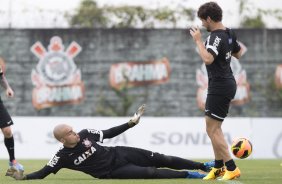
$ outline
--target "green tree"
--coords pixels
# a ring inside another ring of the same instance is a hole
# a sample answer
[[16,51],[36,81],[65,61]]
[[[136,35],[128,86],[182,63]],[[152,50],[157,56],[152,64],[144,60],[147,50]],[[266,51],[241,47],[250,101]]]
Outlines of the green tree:
[[66,13],[66,16],[69,20],[70,25],[76,27],[95,28],[107,27],[108,19],[104,14],[105,14],[103,9],[98,7],[96,1],[88,0],[83,0],[80,5],[76,10],[74,15],[69,15],[71,14]]
[[175,27],[177,22],[176,17],[176,16],[173,10],[166,8],[162,8],[164,9],[157,9],[154,13],[154,17],[155,19],[160,21],[161,22],[168,23],[172,23],[173,27]]
[[245,28],[265,28],[265,24],[263,20],[262,21],[262,16],[258,14],[259,15],[257,15],[254,17],[249,17],[245,16],[241,22],[241,26]]
[[150,16],[150,12],[140,6],[126,6],[114,7],[110,6],[112,7],[106,7],[104,8],[107,13],[107,17],[111,17],[110,23],[110,27],[119,28],[133,28],[139,26],[137,25],[141,25],[146,26],[151,25],[146,22],[148,21]]
[[65,15],[69,22],[70,26],[76,27],[93,28],[155,28],[156,24],[160,27],[171,27],[176,28],[179,22],[183,20],[188,21],[193,21],[195,18],[195,10],[189,8],[179,7],[175,10],[170,9],[169,7],[165,7],[154,9],[146,9],[140,6],[118,6],[120,7],[112,6],[98,7],[98,6],[95,0],[83,0],[79,6],[76,10],[74,14],[65,13]]
[[255,7],[255,5],[251,3],[247,0],[237,0],[239,3],[239,13],[241,22],[240,23],[240,27],[249,28],[265,28],[266,26],[265,22],[264,22],[263,18],[268,16],[278,19],[276,20],[282,21],[282,9],[266,10]]
[[100,96],[99,105],[98,103],[97,110],[98,114],[102,115],[103,116],[127,116],[130,108],[133,104],[135,96],[129,94],[128,79],[127,77],[126,80],[126,81],[122,87],[118,89],[112,88],[111,88],[114,92],[118,98],[121,105],[111,104],[113,103],[109,101],[102,95]]

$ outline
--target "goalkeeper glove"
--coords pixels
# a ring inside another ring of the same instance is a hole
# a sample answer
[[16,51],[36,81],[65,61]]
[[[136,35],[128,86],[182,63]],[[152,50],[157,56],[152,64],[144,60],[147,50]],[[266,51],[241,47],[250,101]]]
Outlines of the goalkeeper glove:
[[139,123],[140,118],[143,114],[145,111],[145,109],[146,105],[144,104],[138,108],[137,112],[135,112],[135,113],[128,123],[130,127],[132,127]]
[[16,171],[18,172],[14,172],[12,176],[10,176],[17,180],[25,180],[26,179],[26,175],[23,174],[23,171]]

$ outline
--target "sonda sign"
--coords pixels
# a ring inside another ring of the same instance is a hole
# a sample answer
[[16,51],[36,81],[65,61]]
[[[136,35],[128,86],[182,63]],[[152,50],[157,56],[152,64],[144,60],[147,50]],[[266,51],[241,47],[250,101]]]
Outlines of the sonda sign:
[[35,69],[32,70],[31,77],[32,82],[35,87],[32,94],[32,102],[34,107],[39,110],[45,108],[61,105],[68,104],[75,104],[81,102],[84,98],[84,84],[81,79],[81,72],[74,63],[73,58],[79,54],[81,50],[81,48],[76,42],[72,42],[65,50],[61,37],[55,36],[51,38],[47,51],[44,47],[40,42],[36,42],[31,48],[31,52],[36,55],[40,59]]
[[170,66],[169,60],[166,58],[162,58],[162,59],[154,61],[136,62],[126,62],[114,64],[111,66],[109,76],[109,80],[111,87],[116,88],[114,89],[119,89],[125,86],[128,87],[140,86],[144,86],[152,84],[161,84],[166,82],[169,80],[171,71]]

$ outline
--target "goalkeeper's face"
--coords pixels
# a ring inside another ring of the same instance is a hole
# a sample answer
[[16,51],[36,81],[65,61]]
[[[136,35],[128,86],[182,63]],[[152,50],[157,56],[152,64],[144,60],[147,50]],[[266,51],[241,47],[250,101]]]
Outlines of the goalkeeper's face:
[[73,131],[72,127],[68,126],[66,128],[65,126],[64,135],[62,137],[61,141],[64,145],[68,147],[72,147],[76,146],[76,145],[80,140],[80,139],[79,135],[75,132]]

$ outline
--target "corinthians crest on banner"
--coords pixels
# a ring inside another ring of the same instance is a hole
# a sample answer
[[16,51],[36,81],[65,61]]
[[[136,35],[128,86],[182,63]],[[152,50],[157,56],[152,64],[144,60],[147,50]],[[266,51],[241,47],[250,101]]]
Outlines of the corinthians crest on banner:
[[31,52],[36,55],[40,59],[35,69],[32,70],[31,77],[32,82],[35,87],[32,93],[32,102],[34,107],[39,110],[40,109],[61,105],[68,104],[75,104],[81,102],[84,98],[84,84],[81,80],[81,72],[74,63],[73,58],[78,55],[81,50],[81,48],[76,42],[72,42],[65,50],[61,37],[55,36],[50,39],[50,43],[46,51],[45,47],[39,42],[36,42],[31,48]]

